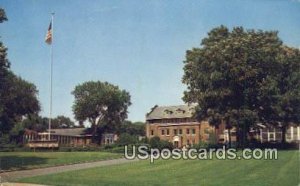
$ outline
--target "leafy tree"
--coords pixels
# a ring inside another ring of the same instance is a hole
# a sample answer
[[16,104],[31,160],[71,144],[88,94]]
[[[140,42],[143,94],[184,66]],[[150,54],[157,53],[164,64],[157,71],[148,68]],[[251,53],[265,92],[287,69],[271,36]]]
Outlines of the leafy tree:
[[51,124],[52,125],[51,128],[70,128],[75,127],[75,123],[68,117],[61,115],[59,116],[55,117],[57,118],[52,119]]
[[[15,75],[10,69],[10,64],[7,58],[7,49],[0,40],[0,134],[7,134],[13,127],[17,123],[21,121],[24,116],[31,114],[35,114],[40,111],[40,107],[39,102],[37,98],[37,94],[38,92],[34,84],[30,83]],[[0,8],[0,24],[8,19],[7,18],[4,9]]]
[[131,121],[125,121],[119,126],[118,133],[122,134],[123,133],[127,133],[131,135],[144,136],[145,136],[145,123],[143,122],[136,122],[132,123]]
[[101,135],[101,132],[115,130],[117,126],[121,124],[127,117],[127,109],[131,104],[130,100],[130,96],[128,92],[124,90],[120,90],[118,86],[113,85],[107,82],[94,81],[90,81],[79,85],[75,87],[75,89],[72,93],[75,97],[75,102],[73,106],[73,110],[75,117],[78,121],[83,121],[88,120],[93,128],[93,134],[94,138],[98,128],[100,132],[99,135]]
[[22,125],[25,130],[25,128],[39,132],[42,132],[47,130],[48,128],[49,119],[46,117],[42,117],[36,114],[32,114],[30,115],[22,121]]
[[136,135],[132,135],[127,133],[123,133],[121,134],[120,135],[118,141],[117,139],[117,144],[120,145],[125,145],[136,144],[138,141],[138,137]]
[[0,23],[1,23],[8,20],[4,9],[2,8],[0,8]]
[[250,128],[257,122],[262,120],[264,114],[260,114],[260,108],[265,105],[261,93],[267,80],[274,80],[278,72],[280,66],[278,61],[282,47],[282,42],[278,37],[277,32],[271,31],[265,31],[245,30],[241,27],[235,27],[231,32],[224,25],[211,30],[208,34],[208,37],[203,39],[200,48],[194,48],[186,52],[183,81],[187,86],[187,91],[184,92],[183,101],[190,103],[198,103],[195,115],[199,120],[208,119],[211,124],[217,127],[221,122],[225,122],[226,126],[229,130],[234,126],[237,130],[237,135],[240,145],[244,146],[247,141],[247,134]]
[[156,136],[152,137],[149,141],[149,144],[151,148],[157,148],[161,150],[165,148],[169,149],[173,149],[174,148],[172,143],[165,140],[161,140],[158,136]]
[[300,53],[299,49],[283,46],[279,56],[278,57],[279,67],[276,75],[272,78],[267,78],[263,83],[262,88],[260,92],[260,97],[262,104],[260,108],[260,114],[263,122],[270,123],[281,128],[282,130],[282,143],[285,143],[286,130],[288,125],[292,124],[299,125],[300,121],[300,57]]
[[[48,127],[49,122],[49,118],[45,117],[42,117],[36,114],[31,114],[23,120],[22,123],[23,127],[28,129],[33,130],[40,132],[45,131],[47,130],[49,126]],[[70,128],[75,127],[75,125],[73,121],[69,118],[65,116],[57,116],[57,117],[52,119],[51,126],[52,129],[63,128]]]
[[[3,128],[4,122],[4,112],[5,108],[3,96],[6,94],[5,90],[7,86],[7,82],[8,82],[7,78],[9,70],[10,64],[7,58],[7,49],[0,40],[0,131],[2,131],[1,128]],[[0,23],[1,23],[7,20],[7,18],[4,9],[0,8]]]
[[7,77],[7,81],[5,89],[5,93],[1,94],[1,103],[0,126],[0,131],[6,133],[12,128],[14,124],[22,120],[22,117],[27,116],[30,114],[37,114],[40,110],[40,105],[37,96],[38,92],[34,84],[28,82],[19,77],[15,76],[10,70]]
[[10,140],[9,139],[10,143],[14,142],[15,144],[19,144],[23,142],[24,126],[23,127],[22,122],[18,122],[18,124],[17,122],[11,130],[10,130],[9,134]]

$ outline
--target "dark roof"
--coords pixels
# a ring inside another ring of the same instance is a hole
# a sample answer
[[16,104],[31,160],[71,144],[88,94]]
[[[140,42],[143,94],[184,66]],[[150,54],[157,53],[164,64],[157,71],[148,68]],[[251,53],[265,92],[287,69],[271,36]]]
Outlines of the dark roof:
[[51,129],[51,134],[57,135],[68,136],[82,136],[91,135],[88,131],[88,129],[84,128],[65,128],[67,129],[63,128],[65,129]]
[[154,106],[150,112],[146,115],[146,120],[163,119],[183,118],[191,118],[195,109],[195,105],[193,104],[189,104],[191,105],[186,105],[168,106]]
[[24,134],[31,135],[32,134],[33,135],[37,135],[37,132],[36,131],[25,128],[24,133]]

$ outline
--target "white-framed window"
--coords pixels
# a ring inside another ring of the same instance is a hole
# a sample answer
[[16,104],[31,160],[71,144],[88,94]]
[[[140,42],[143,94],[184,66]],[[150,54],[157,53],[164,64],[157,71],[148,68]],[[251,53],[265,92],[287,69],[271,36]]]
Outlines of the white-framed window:
[[196,129],[194,127],[192,130],[192,135],[195,135],[196,131]]
[[166,129],[166,135],[169,136],[169,129]]
[[182,129],[179,129],[179,135],[182,135]]

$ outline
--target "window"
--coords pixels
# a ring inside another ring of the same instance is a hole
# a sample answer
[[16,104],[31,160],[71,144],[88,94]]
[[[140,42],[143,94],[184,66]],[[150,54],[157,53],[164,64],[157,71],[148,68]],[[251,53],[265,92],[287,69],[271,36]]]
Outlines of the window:
[[152,129],[151,131],[151,135],[153,136],[154,135],[154,131]]
[[165,130],[161,130],[161,135],[165,135]]
[[182,129],[179,129],[179,135],[183,134],[182,133]]
[[169,135],[169,129],[166,130],[166,135]]
[[177,129],[174,129],[174,135],[177,135]]
[[192,134],[195,134],[195,129],[192,129]]
[[190,134],[190,129],[186,129],[186,134]]

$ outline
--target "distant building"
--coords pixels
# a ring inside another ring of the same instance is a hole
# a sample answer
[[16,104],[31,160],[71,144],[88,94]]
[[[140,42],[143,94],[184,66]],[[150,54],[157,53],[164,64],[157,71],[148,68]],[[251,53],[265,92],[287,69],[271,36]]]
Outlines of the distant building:
[[104,145],[110,145],[115,143],[118,139],[118,135],[113,133],[106,133],[102,134],[101,140],[101,144]]
[[[256,137],[257,141],[258,139],[261,143],[268,142],[281,142],[282,138],[282,131],[280,127],[275,127],[271,125],[263,124],[257,124],[258,128],[259,127]],[[298,126],[294,124],[290,124],[287,128],[285,138],[286,142],[300,142],[300,128],[299,124]]]
[[[91,144],[92,136],[88,129],[84,128],[64,128],[62,129],[51,129],[51,140],[56,141],[58,142],[59,146],[83,146]],[[48,139],[48,130],[44,132],[39,132],[39,133],[35,131],[26,129],[23,138],[24,143],[26,143],[34,141],[47,141]]]
[[83,146],[90,145],[92,141],[92,134],[89,129],[85,128],[65,128],[63,129],[51,129],[51,139],[56,140],[57,140],[60,145],[75,146]]
[[209,125],[208,121],[203,121],[199,122],[193,118],[193,113],[195,109],[195,105],[180,105],[178,106],[155,106],[146,116],[146,136],[149,138],[156,136],[163,140],[166,140],[172,143],[175,147],[179,147],[190,146],[194,144],[197,144],[201,141],[206,141],[209,139],[209,135],[215,133],[219,136],[219,130]]
[[[90,129],[88,128],[63,128],[61,129],[51,129],[51,141],[55,141],[58,142],[59,146],[75,146],[73,147],[87,146],[92,144],[92,134]],[[25,129],[24,135],[23,136],[23,140],[24,144],[31,142],[39,142],[47,141],[48,139],[48,134],[49,136],[48,130],[44,132],[38,132],[31,130]],[[118,137],[116,134],[110,133],[103,133],[102,136],[101,141],[98,141],[103,145],[108,145],[113,144],[117,141]]]

